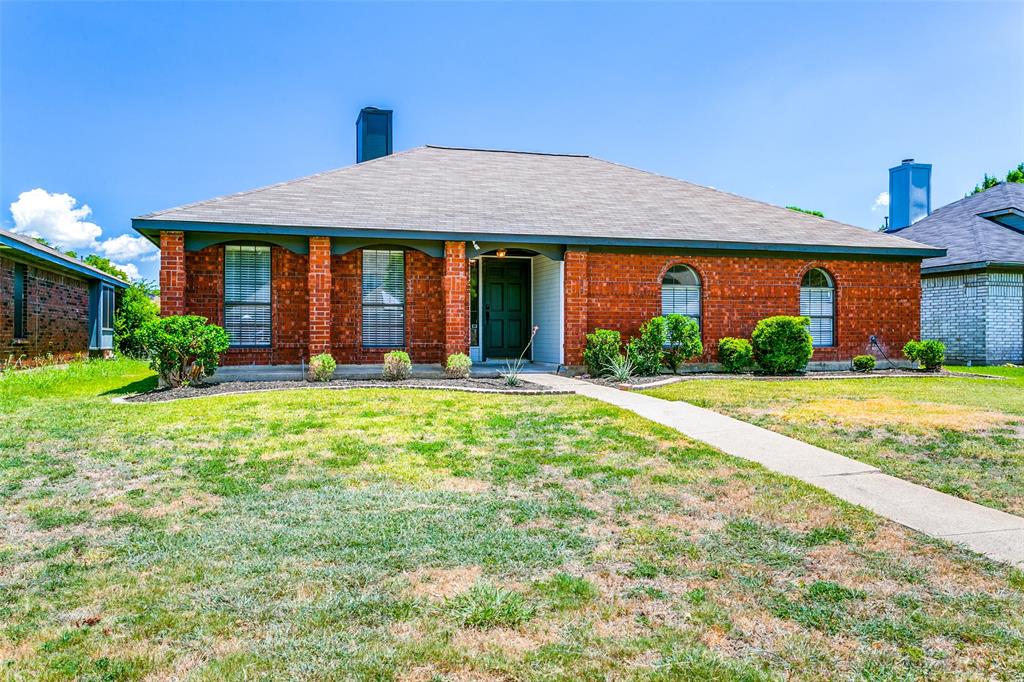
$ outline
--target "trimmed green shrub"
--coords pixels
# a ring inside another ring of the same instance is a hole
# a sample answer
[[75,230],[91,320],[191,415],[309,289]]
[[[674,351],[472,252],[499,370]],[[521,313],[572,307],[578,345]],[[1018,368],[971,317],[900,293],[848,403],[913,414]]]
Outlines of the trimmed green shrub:
[[800,316],[772,316],[758,322],[751,336],[751,342],[754,360],[761,369],[770,374],[786,374],[803,370],[812,356],[813,350],[812,338],[809,332],[810,321],[808,317]]
[[917,362],[925,369],[931,371],[940,369],[944,361],[945,346],[941,341],[935,340],[924,340],[920,341],[912,340],[905,344],[903,348],[903,354],[912,361]]
[[308,373],[308,379],[311,381],[324,382],[331,379],[336,368],[336,362],[330,354],[324,353],[312,357],[309,362]]
[[391,351],[384,355],[383,370],[382,375],[385,380],[394,381],[406,379],[410,377],[411,373],[411,361],[407,352],[401,351]]
[[667,340],[667,345],[664,350],[664,362],[675,374],[682,364],[699,356],[704,352],[698,323],[692,318],[679,314],[671,314],[665,317]]
[[735,373],[743,371],[752,367],[754,363],[753,358],[753,350],[751,344],[747,339],[731,337],[723,337],[718,343],[718,355],[719,361],[727,372]]
[[664,356],[664,349],[667,342],[666,318],[660,316],[651,319],[642,325],[638,336],[631,339],[627,346],[626,354],[632,363],[636,374],[640,376],[653,376],[659,374]]
[[128,357],[141,358],[145,356],[143,329],[145,325],[159,318],[159,306],[150,298],[151,294],[157,291],[152,285],[141,280],[132,284],[117,297],[117,308],[114,324],[114,337],[117,350]]
[[871,355],[856,355],[852,360],[852,366],[855,371],[862,372],[870,372],[876,367],[876,359]]
[[597,329],[592,333],[586,335],[586,344],[583,355],[588,375],[595,377],[601,376],[607,369],[612,359],[621,354],[621,336],[619,331],[603,329]]
[[453,379],[464,379],[468,377],[473,363],[468,355],[461,353],[455,353],[448,356],[445,367],[446,376]]
[[151,366],[165,383],[173,387],[201,383],[203,377],[213,374],[218,365],[219,357],[230,346],[227,332],[217,325],[207,324],[207,318],[199,316],[170,316],[150,321],[142,329],[143,346],[150,359]]

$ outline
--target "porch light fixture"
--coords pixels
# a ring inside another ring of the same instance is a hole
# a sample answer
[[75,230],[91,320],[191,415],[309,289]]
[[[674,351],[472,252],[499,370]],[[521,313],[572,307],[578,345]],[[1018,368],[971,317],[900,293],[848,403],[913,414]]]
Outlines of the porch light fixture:
[[505,248],[500,248],[496,250],[496,255],[498,258],[502,258],[506,257],[507,252]]

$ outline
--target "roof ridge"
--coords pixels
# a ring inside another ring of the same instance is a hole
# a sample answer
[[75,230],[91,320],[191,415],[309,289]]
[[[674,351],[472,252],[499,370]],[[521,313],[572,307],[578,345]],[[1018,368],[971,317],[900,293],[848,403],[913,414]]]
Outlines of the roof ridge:
[[569,157],[574,158],[594,158],[587,154],[548,152],[487,148],[482,148],[428,144],[422,146],[428,148],[461,151],[470,151],[492,153],[502,153],[545,156]]
[[203,200],[180,205],[144,214],[135,217],[141,219],[152,219],[167,213],[196,207],[226,199],[247,196],[268,190],[287,186],[312,179],[361,167],[388,158],[407,154],[420,149],[424,149],[428,145],[422,145],[373,159],[336,168],[330,169],[251,189],[222,195]]

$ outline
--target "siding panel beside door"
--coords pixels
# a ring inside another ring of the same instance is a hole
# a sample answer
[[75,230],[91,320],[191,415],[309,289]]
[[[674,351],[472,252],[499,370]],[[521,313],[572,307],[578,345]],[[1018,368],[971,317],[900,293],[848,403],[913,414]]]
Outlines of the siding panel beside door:
[[533,259],[533,324],[539,327],[534,341],[533,359],[538,362],[560,363],[561,359],[561,334],[563,294],[561,290],[560,263],[543,256],[537,256]]

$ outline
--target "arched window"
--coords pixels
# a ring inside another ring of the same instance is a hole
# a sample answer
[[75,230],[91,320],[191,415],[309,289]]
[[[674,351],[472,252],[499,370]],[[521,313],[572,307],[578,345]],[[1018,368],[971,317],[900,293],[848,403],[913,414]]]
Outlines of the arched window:
[[685,315],[694,319],[700,327],[701,321],[701,286],[699,277],[692,269],[684,265],[677,265],[672,267],[665,273],[662,283],[662,315],[667,315],[675,313]]
[[805,274],[801,283],[800,302],[800,315],[811,318],[810,331],[814,346],[819,347],[834,346],[834,341],[835,291],[833,281],[825,271],[815,268]]

